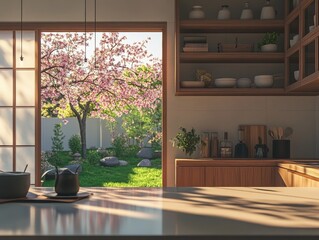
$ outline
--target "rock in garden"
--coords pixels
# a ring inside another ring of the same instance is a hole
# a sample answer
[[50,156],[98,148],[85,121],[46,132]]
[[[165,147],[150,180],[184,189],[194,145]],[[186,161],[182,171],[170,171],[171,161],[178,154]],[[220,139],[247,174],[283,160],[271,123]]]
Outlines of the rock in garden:
[[153,156],[153,158],[161,158],[161,156],[162,152],[160,151],[154,151]]
[[106,157],[100,160],[100,165],[108,167],[118,166],[120,163],[117,157]]
[[74,153],[72,156],[74,161],[80,161],[81,159],[81,154],[79,153]]
[[152,148],[143,148],[137,153],[137,157],[146,159],[150,159],[153,158],[153,152],[154,152]]
[[150,167],[151,165],[151,161],[148,159],[144,159],[140,161],[137,165],[139,167]]
[[47,180],[51,179],[55,179],[55,167],[52,165],[46,160],[42,160],[41,163],[41,171],[43,175],[46,171],[47,172],[44,176],[45,179]]
[[75,173],[77,169],[77,173],[79,173],[79,175],[82,171],[82,166],[79,164],[70,164],[72,165],[68,165],[63,168],[66,168]]
[[119,163],[120,166],[124,166],[128,165],[128,162],[124,160],[119,160],[120,165]]

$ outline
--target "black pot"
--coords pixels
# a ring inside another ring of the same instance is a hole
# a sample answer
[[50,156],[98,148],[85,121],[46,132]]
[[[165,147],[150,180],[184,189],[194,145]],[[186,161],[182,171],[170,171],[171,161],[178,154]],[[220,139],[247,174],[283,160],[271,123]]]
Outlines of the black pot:
[[30,187],[30,173],[26,172],[0,172],[0,199],[22,198],[26,197],[27,194]]

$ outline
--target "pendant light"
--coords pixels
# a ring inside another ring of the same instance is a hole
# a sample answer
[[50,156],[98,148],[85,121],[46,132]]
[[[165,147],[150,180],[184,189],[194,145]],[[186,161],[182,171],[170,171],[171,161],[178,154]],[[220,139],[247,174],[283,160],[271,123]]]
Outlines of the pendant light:
[[84,26],[85,30],[84,37],[85,35],[85,49],[84,47],[85,53],[84,62],[87,62],[87,0],[84,0],[84,5],[85,3],[84,9],[85,21],[84,25],[86,26]]
[[22,62],[24,58],[23,55],[23,42],[22,44],[23,38],[23,0],[20,0],[20,7],[21,5],[20,11],[21,9],[20,18],[21,16],[20,21],[20,44],[21,44],[20,48],[21,52],[20,59]]
[[98,68],[96,60],[96,33],[97,35],[96,27],[97,23],[96,18],[97,20],[96,11],[97,11],[96,0],[94,0],[94,50],[95,48],[94,54],[95,52],[94,57],[95,64],[94,62],[95,68]]

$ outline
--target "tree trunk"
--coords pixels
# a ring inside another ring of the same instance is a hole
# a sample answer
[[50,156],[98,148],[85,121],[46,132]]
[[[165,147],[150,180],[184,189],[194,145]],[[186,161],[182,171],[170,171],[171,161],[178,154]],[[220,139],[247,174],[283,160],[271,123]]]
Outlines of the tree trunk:
[[71,109],[76,116],[78,121],[80,132],[81,143],[82,153],[82,158],[85,159],[86,159],[87,152],[86,135],[86,124],[87,116],[89,109],[89,104],[91,103],[87,103],[86,105],[82,107],[82,112],[83,110],[82,117],[80,114],[74,107],[72,104],[69,104],[71,108]]

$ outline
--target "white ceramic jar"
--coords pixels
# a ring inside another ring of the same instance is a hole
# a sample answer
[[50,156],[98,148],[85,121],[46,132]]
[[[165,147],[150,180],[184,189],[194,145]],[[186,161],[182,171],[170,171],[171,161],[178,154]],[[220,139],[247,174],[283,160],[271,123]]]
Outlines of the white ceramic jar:
[[250,3],[246,2],[244,4],[244,9],[242,11],[240,19],[253,19],[253,13],[251,9],[249,8],[249,4]]
[[217,19],[220,20],[226,20],[231,18],[231,13],[229,9],[229,6],[227,5],[222,5],[221,8],[218,13]]
[[275,19],[276,15],[276,12],[273,6],[271,5],[270,4],[270,0],[266,0],[266,2],[265,6],[263,6],[261,13],[260,19]]
[[189,14],[189,18],[192,19],[201,19],[205,18],[205,14],[203,10],[202,11],[202,6],[196,5],[197,6],[193,6],[191,12]]

